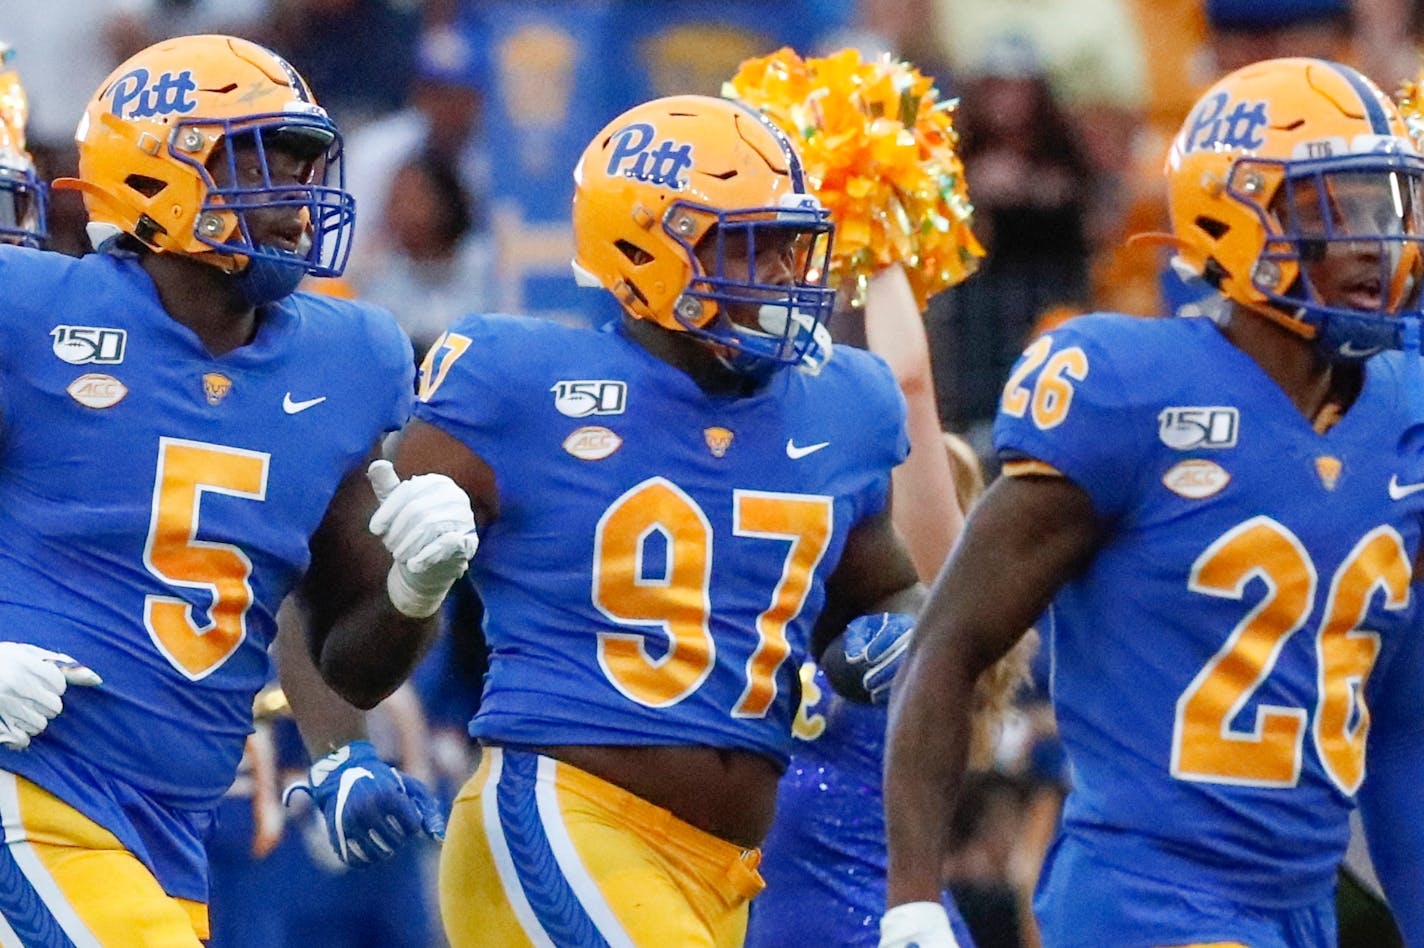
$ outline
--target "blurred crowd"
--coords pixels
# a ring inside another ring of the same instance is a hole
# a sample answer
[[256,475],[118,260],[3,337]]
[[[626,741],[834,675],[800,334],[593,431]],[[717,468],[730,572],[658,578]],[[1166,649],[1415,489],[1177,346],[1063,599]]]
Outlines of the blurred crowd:
[[[43,178],[74,174],[73,124],[92,90],[118,61],[166,35],[230,32],[272,47],[304,74],[346,135],[346,183],[359,202],[355,250],[344,278],[324,290],[371,300],[394,311],[420,354],[457,315],[473,310],[509,310],[575,323],[603,318],[568,288],[570,164],[590,132],[632,101],[677,91],[716,94],[741,60],[788,44],[817,56],[847,45],[907,58],[959,102],[956,119],[978,236],[989,250],[975,277],[931,300],[927,316],[942,423],[965,436],[993,476],[989,431],[1005,377],[1028,338],[1069,315],[1098,309],[1157,317],[1190,310],[1194,300],[1168,267],[1162,243],[1129,237],[1167,230],[1161,167],[1167,144],[1192,102],[1212,79],[1249,61],[1288,54],[1350,62],[1389,91],[1418,71],[1424,4],[1403,0],[694,0],[50,0],[8,4],[3,28],[31,101],[30,144]],[[278,702],[267,709],[213,842],[215,945],[436,945],[432,852],[415,850],[369,873],[351,873],[329,856],[317,821],[276,804],[277,787],[308,764]],[[1041,655],[960,813],[947,878],[981,948],[1036,945],[1026,904],[1067,778],[1046,702],[1047,656]],[[378,745],[408,773],[434,781],[448,797],[469,774],[473,757],[463,727],[476,705],[483,666],[476,600],[452,596],[447,634],[414,682],[372,714]],[[82,208],[73,192],[56,192],[51,211],[52,246],[71,254],[87,251]]]

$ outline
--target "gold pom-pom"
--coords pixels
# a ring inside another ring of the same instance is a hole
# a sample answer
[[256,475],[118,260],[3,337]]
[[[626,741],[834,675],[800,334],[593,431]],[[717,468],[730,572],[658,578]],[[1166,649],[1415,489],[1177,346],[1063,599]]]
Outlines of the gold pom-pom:
[[845,49],[826,57],[802,59],[793,49],[784,48],[771,55],[743,62],[735,76],[723,86],[723,94],[762,111],[790,136],[802,158],[808,178],[838,227],[831,265],[831,280],[852,282],[855,302],[862,302],[867,277],[887,265],[903,263],[921,310],[930,296],[972,275],[985,251],[971,231],[972,213],[952,120],[957,100],[941,101],[932,80],[907,63],[886,56],[865,63],[856,49]]
[[1424,100],[1420,85],[1424,83],[1424,69],[1419,74],[1404,83],[1395,94],[1395,99],[1416,147],[1424,152]]

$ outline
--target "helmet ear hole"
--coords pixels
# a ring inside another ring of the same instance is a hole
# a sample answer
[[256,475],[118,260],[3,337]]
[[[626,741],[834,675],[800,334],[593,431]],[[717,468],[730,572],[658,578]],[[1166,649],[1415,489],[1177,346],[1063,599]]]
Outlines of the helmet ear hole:
[[616,248],[625,258],[635,266],[645,265],[654,259],[654,255],[626,239],[620,239],[615,242]]
[[1194,224],[1214,240],[1219,240],[1230,230],[1230,226],[1225,222],[1205,216],[1199,216],[1194,219]]
[[125,178],[124,182],[126,186],[147,198],[152,198],[163,191],[167,187],[167,183],[159,179],[139,174],[131,174]]

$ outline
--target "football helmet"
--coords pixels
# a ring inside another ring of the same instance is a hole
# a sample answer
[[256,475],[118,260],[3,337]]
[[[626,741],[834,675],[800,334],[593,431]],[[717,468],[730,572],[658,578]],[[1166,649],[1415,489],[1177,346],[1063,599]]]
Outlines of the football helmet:
[[[189,255],[231,273],[280,270],[322,277],[340,276],[349,253],[355,199],[344,190],[341,166],[342,138],[303,80],[284,59],[254,43],[228,36],[196,35],[164,40],[134,55],[108,76],[91,99],[77,129],[79,178],[57,180],[54,186],[82,191],[88,211],[90,241],[99,249],[123,233],[155,252]],[[307,232],[297,253],[256,243],[250,231],[246,213],[279,207],[300,208]],[[312,163],[305,182],[274,181],[268,158],[278,150]],[[237,155],[248,148],[256,154],[255,170],[238,165]]]
[[[1218,81],[1194,106],[1170,148],[1166,170],[1173,232],[1178,246],[1177,269],[1202,276],[1227,298],[1318,343],[1331,359],[1359,359],[1401,344],[1399,315],[1417,306],[1423,265],[1424,211],[1420,204],[1424,164],[1396,107],[1371,81],[1347,66],[1321,60],[1292,58],[1264,61],[1241,68]],[[1369,262],[1347,291],[1327,303],[1311,280],[1311,265],[1333,252],[1354,254]]]
[[46,239],[46,189],[37,176],[34,163],[26,148],[26,129],[28,113],[28,99],[17,72],[3,69],[13,50],[5,44],[0,42],[0,242],[36,247],[42,246]]
[[[711,344],[728,366],[751,375],[788,365],[818,368],[831,351],[825,324],[833,306],[835,290],[825,285],[833,226],[828,213],[809,190],[799,158],[786,136],[762,114],[729,100],[681,94],[653,100],[628,110],[608,124],[588,145],[576,166],[572,217],[576,251],[573,267],[578,283],[610,290],[627,313]],[[758,248],[782,247],[790,282],[773,282],[757,271]],[[756,327],[734,319],[738,312],[755,314]],[[699,243],[713,241],[698,256]]]

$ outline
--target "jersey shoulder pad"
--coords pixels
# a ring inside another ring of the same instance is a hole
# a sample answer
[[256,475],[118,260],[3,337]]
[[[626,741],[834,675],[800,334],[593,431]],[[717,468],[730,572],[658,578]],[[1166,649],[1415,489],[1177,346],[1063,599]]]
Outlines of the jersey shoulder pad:
[[384,430],[395,430],[408,418],[414,395],[414,357],[411,342],[390,312],[374,304],[317,293],[292,294],[280,304],[300,320],[300,344],[316,358],[322,358],[331,371],[350,379],[362,379],[364,385],[372,386],[372,396],[379,394],[380,423]]
[[[866,447],[888,451],[886,466],[893,467],[905,459],[909,451],[906,423],[907,409],[905,398],[890,367],[882,357],[872,352],[854,347],[837,345],[831,358],[809,388],[827,401],[818,409],[828,417],[841,417],[860,434]],[[854,406],[854,411],[847,412],[848,406]]]
[[1100,313],[1076,318],[1032,341],[1013,368],[1003,390],[994,430],[995,447],[1005,461],[1030,460],[1049,465],[1089,492],[1101,513],[1119,512],[1129,498],[1132,480],[1122,473],[1135,470],[1157,434],[1157,416],[1166,393],[1181,376],[1179,367],[1195,357],[1202,331],[1216,332],[1215,328],[1199,320],[1146,318]]

